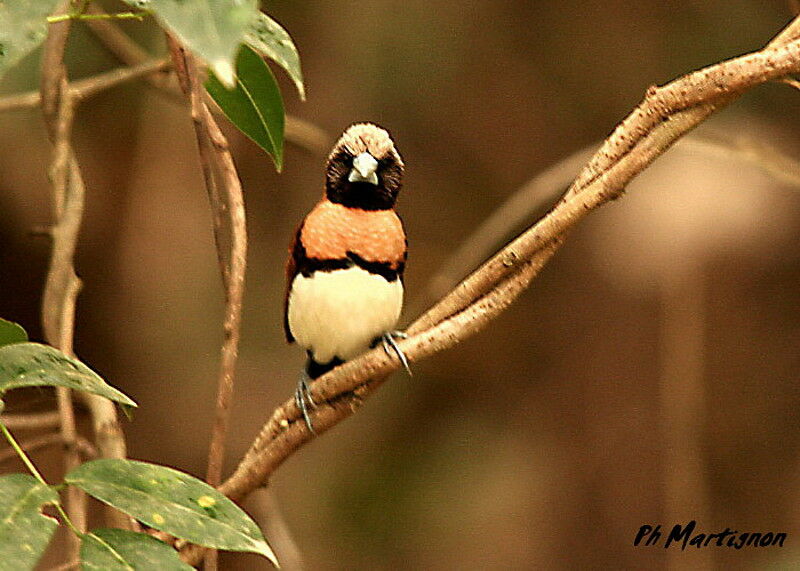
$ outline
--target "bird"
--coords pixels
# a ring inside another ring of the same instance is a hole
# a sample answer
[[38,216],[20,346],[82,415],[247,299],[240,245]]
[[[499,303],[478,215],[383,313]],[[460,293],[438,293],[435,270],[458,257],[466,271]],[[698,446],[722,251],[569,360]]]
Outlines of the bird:
[[409,362],[395,340],[406,336],[395,329],[403,304],[403,278],[407,257],[407,240],[402,222],[394,209],[403,180],[404,164],[389,133],[375,123],[356,123],[347,128],[335,144],[326,162],[324,196],[305,217],[295,232],[286,269],[286,290],[284,308],[284,328],[287,342],[299,345],[308,355],[295,392],[295,401],[310,432],[315,433],[308,410],[315,405],[309,394],[309,383],[335,367],[381,343],[388,354],[392,351],[410,374]]

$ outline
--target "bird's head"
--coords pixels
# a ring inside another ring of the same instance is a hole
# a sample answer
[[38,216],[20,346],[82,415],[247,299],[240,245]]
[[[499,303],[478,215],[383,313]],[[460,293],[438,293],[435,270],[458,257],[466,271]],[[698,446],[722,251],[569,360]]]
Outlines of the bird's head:
[[326,173],[326,196],[332,202],[366,210],[381,210],[393,207],[401,187],[404,165],[388,132],[374,124],[362,123],[353,125],[346,130],[335,145],[328,159]]

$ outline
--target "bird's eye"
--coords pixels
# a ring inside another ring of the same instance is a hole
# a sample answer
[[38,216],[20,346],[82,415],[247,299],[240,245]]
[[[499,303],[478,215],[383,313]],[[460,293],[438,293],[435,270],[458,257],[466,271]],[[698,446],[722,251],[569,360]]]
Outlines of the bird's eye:
[[336,153],[331,159],[330,163],[337,163],[349,168],[352,164],[354,158],[351,154],[344,150],[343,150]]

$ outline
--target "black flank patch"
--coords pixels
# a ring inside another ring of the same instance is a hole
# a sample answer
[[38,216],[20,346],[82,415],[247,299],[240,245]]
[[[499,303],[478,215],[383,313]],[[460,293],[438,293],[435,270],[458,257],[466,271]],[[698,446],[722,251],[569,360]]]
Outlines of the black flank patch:
[[371,273],[379,275],[391,283],[397,279],[402,274],[404,267],[404,262],[399,262],[397,269],[393,268],[391,263],[385,262],[372,262],[365,260],[357,254],[351,251],[347,251],[348,258],[357,266]]
[[314,360],[310,351],[308,353],[308,358],[306,366],[306,372],[311,379],[316,379],[339,365],[343,364],[344,361],[335,356],[330,362],[322,364],[319,363]]

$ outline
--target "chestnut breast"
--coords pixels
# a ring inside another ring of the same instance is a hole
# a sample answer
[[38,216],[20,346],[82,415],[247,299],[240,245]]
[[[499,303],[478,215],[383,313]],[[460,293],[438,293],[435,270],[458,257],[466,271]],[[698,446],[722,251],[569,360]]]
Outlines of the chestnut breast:
[[309,258],[326,259],[340,259],[347,258],[349,252],[355,253],[366,261],[387,263],[394,267],[399,266],[405,259],[406,244],[404,231],[400,220],[394,210],[376,210],[370,211],[347,207],[323,199],[307,216],[301,232],[301,241]]

